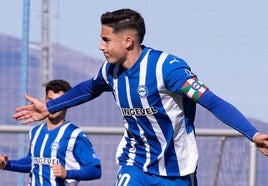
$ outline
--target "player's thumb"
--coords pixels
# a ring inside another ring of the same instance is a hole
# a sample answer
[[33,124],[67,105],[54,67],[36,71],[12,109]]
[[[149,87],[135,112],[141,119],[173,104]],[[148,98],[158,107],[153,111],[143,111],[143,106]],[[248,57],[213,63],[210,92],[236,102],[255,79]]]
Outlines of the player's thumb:
[[26,100],[32,103],[34,99],[34,98],[30,96],[26,93],[25,92],[24,96]]

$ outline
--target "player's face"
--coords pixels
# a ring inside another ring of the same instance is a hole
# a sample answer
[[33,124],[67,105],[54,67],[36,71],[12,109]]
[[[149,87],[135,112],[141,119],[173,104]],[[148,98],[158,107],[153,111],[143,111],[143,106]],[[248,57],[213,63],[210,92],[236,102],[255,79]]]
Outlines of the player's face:
[[[61,91],[57,93],[55,93],[51,90],[49,90],[45,101],[47,102],[49,101],[57,98],[64,94],[65,93]],[[67,110],[63,110],[58,112],[57,112],[53,114],[50,114],[48,117],[48,119],[64,119],[66,111]]]
[[103,25],[102,24],[101,35],[101,41],[99,47],[99,48],[103,53],[108,62],[112,64],[118,63],[122,64],[126,60],[127,52],[128,51],[127,48],[128,47],[126,44],[126,36],[124,33],[124,32],[117,33],[113,33],[113,28]]

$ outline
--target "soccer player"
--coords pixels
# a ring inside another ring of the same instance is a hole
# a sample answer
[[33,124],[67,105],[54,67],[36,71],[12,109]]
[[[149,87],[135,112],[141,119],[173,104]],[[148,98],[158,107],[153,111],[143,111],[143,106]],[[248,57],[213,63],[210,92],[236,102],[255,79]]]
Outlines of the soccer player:
[[[4,155],[0,156],[0,169],[26,173],[30,173],[30,181],[29,185],[38,185],[47,186],[51,185],[64,186],[77,186],[80,180],[91,180],[101,178],[101,166],[99,158],[95,154],[93,147],[86,134],[79,128],[70,121],[65,120],[67,109],[62,110],[48,115],[48,116],[45,122],[35,127],[29,132],[30,140],[30,147],[27,156],[21,159],[15,160],[8,160],[8,156]],[[70,89],[71,89],[69,83],[63,80],[52,80],[46,84],[45,90],[46,92],[46,102],[58,98]]]
[[117,158],[120,168],[117,177],[116,186],[122,186],[153,185],[184,186],[197,185],[196,174],[198,159],[198,151],[195,136],[194,117],[195,119],[196,103],[211,111],[219,119],[242,134],[254,143],[263,154],[268,155],[268,135],[260,132],[232,105],[214,94],[207,86],[200,81],[184,60],[174,55],[142,45],[145,33],[145,25],[143,17],[137,12],[130,9],[120,9],[115,11],[104,13],[101,17],[101,41],[99,47],[106,59],[96,76],[79,84],[59,98],[43,103],[37,99],[26,94],[26,98],[31,104],[17,108],[13,117],[17,120],[23,120],[23,124],[41,120],[51,114],[67,108],[73,107],[91,100],[99,96],[105,91],[110,91],[114,96],[116,102],[122,113],[125,132],[117,151]]

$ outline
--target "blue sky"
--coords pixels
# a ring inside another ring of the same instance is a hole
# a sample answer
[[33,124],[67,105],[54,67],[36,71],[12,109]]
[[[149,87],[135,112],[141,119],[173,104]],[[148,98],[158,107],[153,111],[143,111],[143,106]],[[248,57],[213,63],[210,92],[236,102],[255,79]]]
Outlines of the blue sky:
[[[98,59],[103,59],[102,54],[98,49],[98,45],[100,40],[100,23],[99,18],[102,13],[121,8],[131,8],[140,12],[144,17],[147,27],[147,32],[144,42],[145,45],[177,55],[187,61],[202,82],[218,95],[233,104],[243,113],[248,117],[268,122],[266,106],[268,103],[266,96],[268,89],[265,85],[268,65],[266,61],[268,57],[268,1],[262,0],[255,1],[249,0],[227,0],[223,1],[207,0],[196,1],[190,0],[172,0],[168,1],[156,0],[137,1],[131,0],[101,1],[75,0],[77,1],[65,0],[56,0],[51,3],[51,33],[50,38],[51,42],[60,44]],[[23,1],[15,0],[6,1],[0,0],[1,4],[0,9],[0,33],[22,38],[22,13]],[[31,1],[30,36],[30,41],[41,42],[41,0]]]

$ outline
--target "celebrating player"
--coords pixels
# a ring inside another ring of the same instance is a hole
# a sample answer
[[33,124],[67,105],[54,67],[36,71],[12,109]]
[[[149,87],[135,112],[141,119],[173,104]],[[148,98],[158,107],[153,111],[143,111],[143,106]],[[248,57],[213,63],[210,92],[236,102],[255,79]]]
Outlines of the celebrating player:
[[[74,186],[78,184],[80,180],[91,180],[100,178],[101,174],[101,167],[99,158],[96,156],[92,145],[85,133],[71,122],[65,120],[65,117],[67,110],[63,108],[63,110],[50,114],[45,122],[35,127],[29,132],[30,136],[30,144],[29,151],[26,157],[18,160],[8,160],[8,156],[4,155],[0,156],[0,169],[19,172],[30,173],[30,185],[47,185],[45,186],[54,185],[65,186],[70,185]],[[65,93],[71,88],[68,82],[61,80],[52,80],[46,84],[46,102],[57,98]]]
[[137,12],[130,9],[122,9],[105,13],[101,16],[101,41],[99,47],[106,59],[95,77],[80,83],[65,94],[57,99],[44,103],[33,97],[24,95],[31,104],[17,108],[13,117],[17,120],[24,120],[23,124],[41,120],[51,114],[89,101],[99,96],[105,91],[109,91],[113,93],[116,102],[122,113],[125,132],[117,151],[117,157],[120,168],[116,185],[120,186],[153,185],[166,185],[170,186],[177,185],[183,186],[197,185],[196,174],[198,159],[198,151],[195,136],[194,120],[197,103],[212,112],[217,118],[236,130],[255,143],[258,148],[263,154],[268,155],[268,134],[262,134],[233,106],[217,96],[204,84],[198,78],[183,59],[168,53],[150,48],[142,45],[145,33],[145,24],[141,15]]

